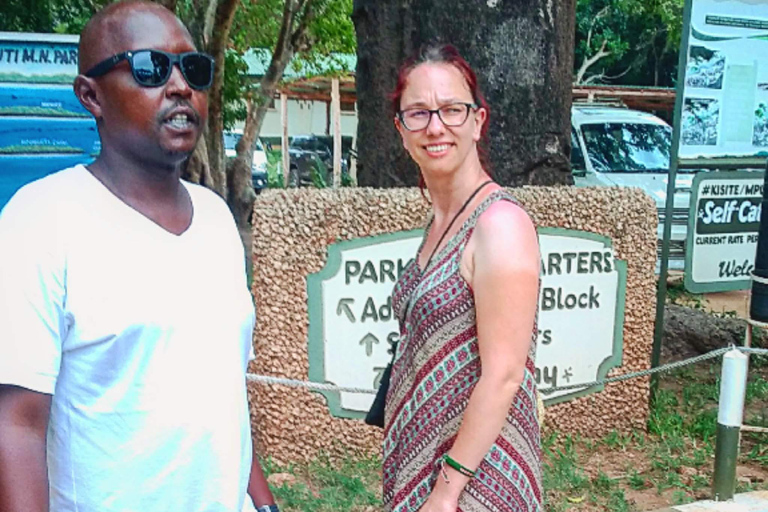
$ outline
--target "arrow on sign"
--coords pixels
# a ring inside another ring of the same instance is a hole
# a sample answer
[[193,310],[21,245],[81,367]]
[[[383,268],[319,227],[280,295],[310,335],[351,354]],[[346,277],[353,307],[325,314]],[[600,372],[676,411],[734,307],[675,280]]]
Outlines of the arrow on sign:
[[373,345],[374,343],[377,344],[379,343],[379,339],[375,335],[368,333],[361,340],[359,344],[365,346],[366,351],[366,355],[370,357],[372,355]]
[[354,303],[354,299],[350,298],[342,298],[339,302],[337,306],[337,315],[341,316],[343,312],[346,315],[350,322],[355,323],[356,320],[352,311],[350,305]]

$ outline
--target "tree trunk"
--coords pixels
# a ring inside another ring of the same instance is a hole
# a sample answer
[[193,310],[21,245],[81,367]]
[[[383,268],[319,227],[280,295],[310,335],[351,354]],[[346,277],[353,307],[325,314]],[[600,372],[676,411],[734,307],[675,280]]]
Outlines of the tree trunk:
[[[234,15],[240,0],[221,0],[217,7],[214,25],[216,29],[213,33],[208,46],[208,53],[215,58],[215,67],[213,81],[209,94],[209,104],[208,127],[206,135],[206,141],[211,173],[214,183],[213,189],[223,196],[229,187],[226,178],[228,172],[225,168],[225,158],[222,135],[223,129],[223,85],[225,69],[225,51]],[[250,172],[248,168],[248,177],[250,180]]]
[[475,70],[490,106],[489,154],[492,173],[501,184],[516,186],[530,184],[571,184],[570,163],[570,125],[571,81],[573,69],[574,0],[493,0],[468,2],[464,0],[355,0],[353,15],[358,40],[357,87],[359,117],[358,128],[358,178],[361,186],[387,187],[416,185],[419,173],[404,150],[394,127],[388,94],[394,90],[399,64],[424,42],[437,41],[454,44]]
[[155,0],[159,3],[171,11],[175,13],[176,12],[177,0]]
[[[738,346],[743,345],[747,325],[745,320],[737,318],[720,317],[704,311],[672,304],[665,307],[664,326],[662,345],[669,359],[675,356],[687,357],[712,351],[732,344]],[[766,339],[764,333],[758,329],[753,329],[753,344],[760,347],[765,346]]]

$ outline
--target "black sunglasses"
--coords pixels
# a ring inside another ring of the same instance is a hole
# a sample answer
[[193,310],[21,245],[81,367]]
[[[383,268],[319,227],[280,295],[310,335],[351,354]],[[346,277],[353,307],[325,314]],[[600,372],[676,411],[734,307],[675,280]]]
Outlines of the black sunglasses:
[[158,87],[166,83],[170,77],[174,65],[178,64],[182,74],[189,85],[192,89],[203,90],[209,88],[213,82],[214,62],[212,56],[199,52],[190,52],[174,54],[152,49],[144,49],[119,53],[95,65],[84,74],[88,77],[96,77],[103,76],[115,67],[120,61],[127,60],[130,64],[133,77],[138,84],[145,87]]

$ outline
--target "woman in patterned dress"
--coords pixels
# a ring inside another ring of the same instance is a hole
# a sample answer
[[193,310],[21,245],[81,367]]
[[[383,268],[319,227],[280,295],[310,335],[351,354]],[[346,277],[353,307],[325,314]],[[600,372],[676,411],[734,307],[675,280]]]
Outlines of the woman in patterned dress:
[[402,67],[393,99],[395,123],[407,151],[420,168],[422,185],[428,192],[433,212],[415,260],[405,269],[393,291],[393,308],[400,320],[400,333],[386,402],[383,477],[385,510],[393,512],[464,512],[541,511],[540,442],[534,374],[535,339],[540,265],[537,235],[531,219],[506,191],[490,180],[480,143],[487,133],[489,109],[479,89],[473,70],[451,45],[426,47]]

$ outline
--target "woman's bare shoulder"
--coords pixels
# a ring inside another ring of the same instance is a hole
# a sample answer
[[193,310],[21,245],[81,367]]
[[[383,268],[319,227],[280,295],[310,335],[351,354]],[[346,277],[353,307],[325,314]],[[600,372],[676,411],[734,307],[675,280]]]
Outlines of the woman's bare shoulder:
[[516,203],[511,201],[497,201],[488,207],[479,217],[476,226],[476,230],[480,236],[489,237],[509,237],[516,238],[522,235],[535,235],[535,227],[530,217],[523,207]]
[[475,257],[481,257],[496,265],[535,266],[538,270],[539,254],[538,239],[535,226],[527,212],[519,204],[509,201],[497,201],[481,214],[478,219],[475,231],[476,240],[475,247]]

